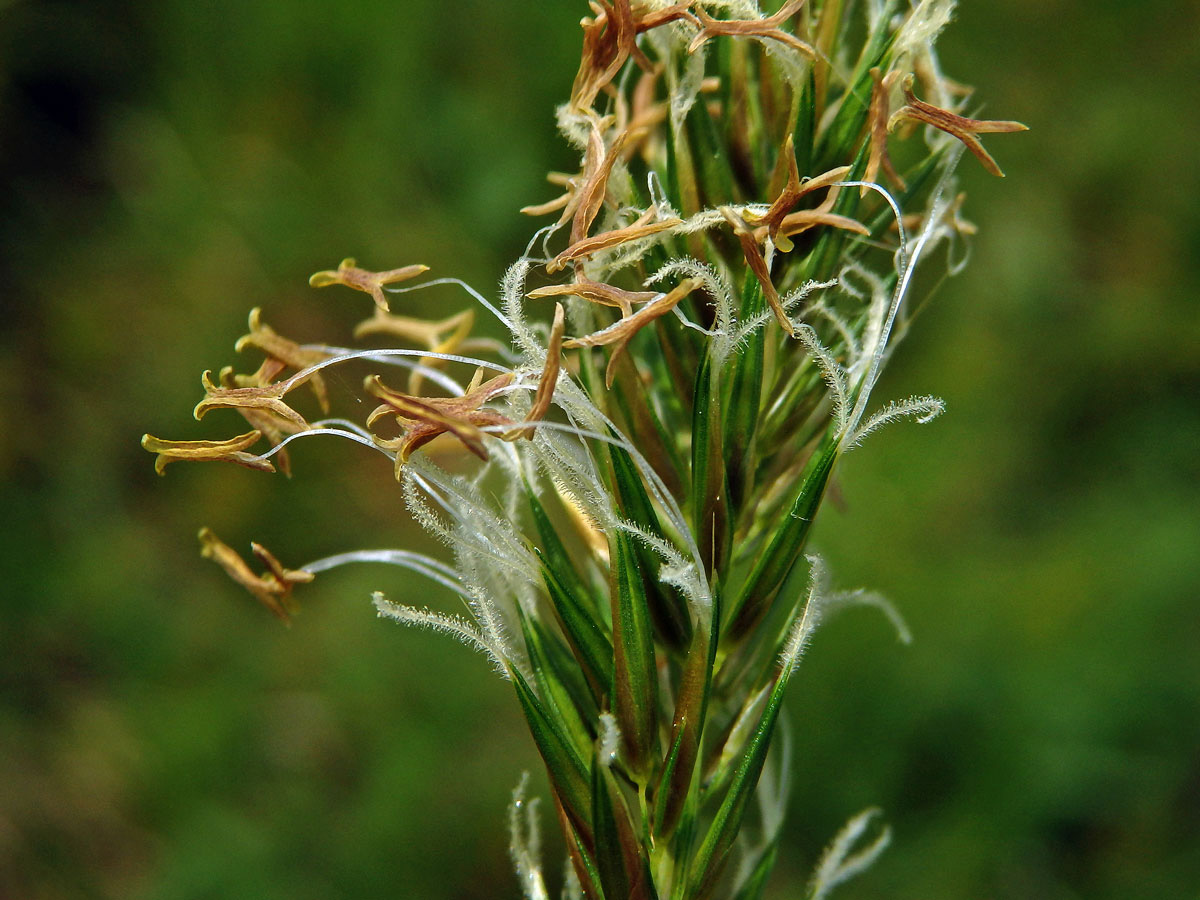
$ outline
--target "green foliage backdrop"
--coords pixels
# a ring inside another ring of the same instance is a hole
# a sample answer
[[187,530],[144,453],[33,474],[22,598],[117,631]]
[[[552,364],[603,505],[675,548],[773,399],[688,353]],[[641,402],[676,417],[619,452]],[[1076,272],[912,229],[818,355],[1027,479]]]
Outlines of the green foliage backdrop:
[[[200,396],[196,372],[227,362],[251,305],[298,338],[347,332],[360,306],[306,286],[307,275],[351,254],[377,269],[418,261],[487,289],[535,227],[515,209],[549,196],[542,173],[571,164],[553,129],[553,108],[570,90],[582,4],[486,0],[335,3],[81,2],[0,3],[0,690],[0,898],[517,897],[505,851],[504,804],[521,768],[541,769],[508,690],[466,649],[375,620],[367,592],[425,590],[377,573],[326,576],[305,594],[305,613],[286,631],[197,554],[194,529],[207,523],[236,545],[260,539],[293,565],[346,547],[418,545],[384,463],[336,444],[300,445],[291,483],[228,467],[174,467],[161,482],[136,442],[143,431],[177,434],[180,412]],[[941,46],[948,71],[981,88],[987,113],[1024,120],[1034,131],[997,149],[1009,178],[1001,183],[966,164],[967,215],[981,227],[971,267],[939,293],[888,371],[889,394],[940,393],[950,412],[929,429],[890,429],[843,469],[844,512],[827,514],[817,539],[842,581],[884,589],[907,614],[917,642],[903,650],[871,616],[837,621],[815,643],[790,710],[798,763],[788,836],[770,896],[796,898],[822,842],[862,806],[882,804],[897,838],[878,866],[838,896],[910,898],[1193,898],[1200,884],[1200,188],[1196,157],[1200,12],[1184,3],[965,2]],[[458,296],[422,294],[421,314],[457,307]]]

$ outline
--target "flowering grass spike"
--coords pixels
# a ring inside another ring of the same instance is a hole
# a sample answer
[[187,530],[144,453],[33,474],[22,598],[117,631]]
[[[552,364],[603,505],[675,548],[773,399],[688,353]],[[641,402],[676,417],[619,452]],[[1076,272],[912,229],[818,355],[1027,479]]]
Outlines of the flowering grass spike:
[[[823,562],[807,547],[811,526],[843,455],[884,424],[908,417],[926,423],[943,409],[928,395],[878,404],[872,394],[895,342],[907,329],[918,272],[953,269],[954,245],[970,232],[952,174],[965,146],[996,176],[1001,172],[976,135],[1024,129],[1019,123],[972,119],[960,114],[970,92],[943,76],[932,43],[951,17],[953,0],[791,0],[767,12],[750,0],[597,0],[583,21],[583,58],[557,125],[580,159],[577,173],[550,175],[560,195],[522,211],[551,218],[505,275],[496,304],[452,277],[394,287],[427,271],[416,263],[374,273],[349,260],[311,277],[313,287],[340,284],[371,295],[375,307],[354,334],[399,340],[394,350],[298,345],[265,326],[257,309],[236,348],[266,355],[254,374],[205,374],[197,419],[214,409],[236,409],[254,430],[225,441],[142,440],[158,461],[218,459],[285,474],[292,442],[316,435],[341,436],[390,459],[410,513],[446,546],[446,560],[398,549],[344,552],[292,570],[255,544],[261,575],[205,528],[202,549],[282,619],[292,613],[294,588],[326,569],[355,562],[411,569],[462,599],[466,614],[410,607],[374,595],[380,616],[446,633],[483,652],[513,688],[550,778],[550,797],[569,855],[564,898],[759,898],[777,854],[789,776],[788,735],[777,741],[782,700],[817,626],[840,609],[861,604],[883,610],[906,641],[904,622],[878,594],[830,589]],[[817,866],[807,895],[819,899],[870,864],[889,840],[886,828],[868,839],[877,810],[852,818]],[[521,783],[510,816],[512,856],[525,897],[547,898],[536,809]],[[363,368],[364,392],[380,404],[360,422],[331,414],[321,373],[331,366]],[[465,290],[477,305],[440,321],[423,321],[390,309],[405,292],[439,286]],[[477,312],[497,319],[508,343],[470,336]],[[294,409],[292,390],[308,383],[323,419]]]

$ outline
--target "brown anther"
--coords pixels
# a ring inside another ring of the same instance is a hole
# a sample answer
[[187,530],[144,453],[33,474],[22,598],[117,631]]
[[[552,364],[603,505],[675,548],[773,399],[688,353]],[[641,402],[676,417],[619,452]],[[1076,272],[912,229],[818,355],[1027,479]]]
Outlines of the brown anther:
[[353,258],[347,258],[340,263],[337,270],[327,270],[314,273],[309,280],[310,285],[318,288],[336,284],[340,284],[370,294],[379,308],[386,312],[389,308],[382,286],[408,280],[427,271],[430,267],[418,264],[380,272],[374,272],[358,268]]
[[582,173],[573,174],[550,172],[546,177],[550,184],[564,188],[564,193],[554,199],[542,204],[524,206],[519,211],[523,214],[534,216],[547,214],[561,209],[563,211],[556,225],[560,226],[571,219],[577,206],[578,198],[577,188],[580,180],[584,177]]
[[[960,192],[955,199],[945,210],[943,214],[943,220],[948,221],[950,229],[960,236],[971,236],[977,233],[977,225],[961,217],[961,209],[966,197],[965,192]],[[924,215],[920,213],[912,213],[902,217],[900,222],[907,231],[914,232],[921,228],[925,220]],[[899,225],[893,221],[890,230],[899,232]]]
[[789,249],[792,245],[789,238],[817,226],[827,226],[846,230],[863,235],[869,235],[869,229],[860,222],[852,218],[817,209],[813,210],[805,210],[789,214],[781,222],[779,233],[780,238],[788,238]]
[[281,585],[290,585],[313,582],[315,574],[305,570],[292,570],[285,568],[275,556],[264,546],[256,542],[251,542],[251,549],[254,556],[267,567],[268,573]]
[[572,194],[568,191],[556,198],[541,204],[528,205],[520,209],[519,212],[526,215],[535,216],[545,215],[566,208],[571,200]]
[[702,28],[686,49],[689,54],[694,52],[710,39],[717,36],[735,36],[771,39],[789,46],[812,59],[817,60],[817,53],[811,45],[779,27],[799,11],[805,0],[789,0],[777,13],[760,19],[738,20],[720,20],[713,17],[700,8],[694,10]]
[[305,419],[282,400],[284,395],[303,381],[295,376],[284,381],[261,387],[225,387],[214,384],[211,379],[211,371],[204,371],[202,381],[207,396],[195,406],[193,416],[199,421],[210,409],[228,408],[268,410],[280,419],[295,427],[295,431],[303,431],[311,427]]
[[996,162],[984,148],[976,135],[987,133],[1008,133],[1028,130],[1028,126],[1014,121],[970,119],[917,99],[912,90],[913,76],[908,74],[901,85],[907,102],[888,120],[888,131],[892,131],[899,120],[910,119],[932,126],[949,134],[962,142],[984,166],[987,171],[996,176],[1003,177],[1003,173]]
[[600,123],[594,120],[585,156],[585,164],[570,232],[570,243],[575,244],[586,237],[607,195],[607,183],[615,163],[621,154],[628,132],[620,133],[606,149]]
[[960,192],[946,211],[945,217],[949,218],[951,227],[958,235],[971,236],[976,234],[978,229],[975,224],[961,217],[961,211],[966,198],[966,192]]
[[606,386],[610,388],[615,376],[617,362],[633,338],[642,328],[673,310],[681,300],[701,285],[700,279],[687,278],[671,291],[659,298],[648,303],[635,313],[620,319],[611,325],[594,333],[564,342],[563,347],[569,349],[613,345],[606,371]]
[[[470,309],[442,320],[435,321],[395,315],[376,308],[373,316],[359,323],[354,330],[355,339],[370,335],[385,334],[416,343],[436,354],[452,354],[459,350],[470,333],[474,323],[474,310]],[[424,381],[420,372],[414,370],[409,377],[408,390],[415,395]],[[447,362],[434,356],[420,357],[420,365],[437,369]]]
[[[875,183],[881,169],[891,182],[902,190],[906,189],[905,182],[895,169],[888,153],[887,140],[889,132],[890,91],[899,73],[894,70],[883,77],[878,67],[873,67],[870,71],[873,84],[868,116],[869,139],[870,143],[867,166],[862,180]],[[860,195],[864,195],[870,189],[864,186],[860,190]]]
[[791,338],[795,336],[794,326],[784,310],[781,299],[770,277],[770,272],[753,231],[741,216],[728,207],[722,207],[720,211],[732,228],[740,243],[747,263],[755,275],[762,289],[763,294],[780,325]]
[[926,86],[936,84],[937,89],[941,96],[963,100],[969,98],[975,91],[974,87],[954,80],[942,73],[929,53],[919,53],[913,57],[913,73],[919,83]]
[[404,432],[401,438],[391,441],[378,441],[382,445],[397,452],[397,466],[407,460],[412,452],[442,434],[450,433],[475,455],[486,461],[489,456],[483,442],[482,427],[511,426],[517,423],[482,405],[512,383],[512,374],[503,374],[481,384],[482,370],[478,370],[463,396],[450,398],[418,398],[387,388],[376,374],[365,380],[366,391],[383,401],[383,405],[374,410],[367,420],[368,429],[381,419],[388,416],[394,417]]
[[265,387],[271,385],[275,380],[287,367],[281,360],[268,356],[260,365],[259,369],[250,374],[239,374],[235,373],[232,366],[226,366],[221,369],[219,375],[219,380],[222,386],[230,388],[243,387]]
[[548,286],[529,292],[526,296],[532,299],[537,299],[555,296],[577,296],[590,302],[620,309],[624,317],[632,314],[634,305],[650,301],[659,295],[653,291],[631,291],[579,276],[574,283]]
[[[272,447],[278,446],[287,436],[302,431],[293,420],[278,417],[272,410],[241,406],[238,411],[251,427],[259,431]],[[271,363],[279,362],[268,358],[258,372],[250,376],[234,374],[231,366],[224,367],[219,374],[219,380],[222,387],[231,388],[269,385],[274,375],[264,373],[279,372]],[[274,455],[279,469],[287,476],[291,475],[290,458],[286,449],[281,449]]]
[[595,17],[580,20],[584,35],[582,59],[572,89],[572,105],[578,109],[590,109],[601,91],[609,88],[626,61],[632,57],[643,70],[649,70],[654,66],[637,45],[636,38],[639,34],[679,20],[686,20],[699,24],[697,19],[690,11],[692,0],[656,10],[648,9],[642,3],[635,9],[630,0],[593,0],[590,4]]
[[657,213],[657,207],[651,206],[638,220],[627,226],[578,240],[564,250],[546,265],[546,271],[552,274],[564,268],[568,262],[585,258],[598,251],[649,236],[682,224],[682,220],[674,217],[657,222],[651,221]]
[[252,543],[251,547],[255,557],[267,567],[267,571],[257,576],[243,558],[214,534],[211,529],[206,527],[201,529],[198,535],[201,545],[201,555],[218,563],[234,581],[243,586],[274,614],[287,624],[290,620],[290,614],[296,610],[290,596],[294,585],[314,581],[313,573],[302,570],[289,570],[282,566],[273,554],[260,544]]
[[787,183],[766,213],[760,216],[749,212],[744,214],[745,223],[752,225],[764,225],[776,246],[783,252],[790,252],[793,246],[786,232],[781,230],[782,223],[801,198],[813,191],[827,187],[843,179],[849,170],[848,166],[838,167],[809,179],[801,180],[796,162],[793,139],[790,133],[780,154],[787,167]]
[[535,429],[533,424],[541,421],[550,409],[560,370],[565,322],[563,305],[556,303],[555,312],[546,353],[546,358],[533,403],[524,423],[527,427],[519,428],[503,435],[504,440],[532,439]]
[[665,67],[660,63],[642,74],[632,92],[632,107],[629,121],[625,129],[628,134],[627,148],[632,152],[644,147],[659,125],[667,119],[667,102],[656,100],[657,83]]
[[627,127],[614,138],[610,146],[606,146],[603,135],[612,125],[612,116],[599,117],[589,111],[592,126],[586,146],[582,170],[578,174],[551,173],[546,177],[550,183],[564,188],[564,194],[543,204],[523,207],[520,212],[530,215],[542,215],[562,209],[557,225],[571,221],[570,242],[574,243],[586,235],[607,197],[607,184],[613,167],[626,151],[631,137],[641,140],[645,135],[639,132],[646,130],[645,123],[639,124],[637,136]]
[[262,437],[262,432],[255,430],[224,441],[172,441],[160,439],[149,434],[143,434],[140,445],[146,450],[157,455],[155,462],[155,471],[161,476],[167,464],[177,461],[221,461],[232,462],[248,468],[274,473],[275,469],[270,462],[246,451]]
[[642,33],[675,21],[686,20],[698,25],[699,22],[691,10],[695,0],[687,0],[687,2],[680,2],[656,11],[644,11],[639,8],[635,13],[635,25],[637,33]]
[[590,3],[596,18],[583,18],[580,23],[584,31],[582,59],[571,92],[572,105],[580,109],[590,108],[601,90],[612,81],[629,57],[635,54],[645,60],[635,43],[637,32],[630,0],[601,0],[597,2]]
[[[261,321],[261,308],[254,308],[249,315],[249,333],[241,337],[235,345],[235,351],[240,352],[247,347],[253,347],[267,354],[269,359],[277,360],[285,367],[300,371],[323,362],[330,356],[320,351],[303,349],[298,343],[284,337]],[[314,372],[306,379],[324,412],[329,413],[328,391],[319,372]],[[271,382],[269,378],[253,386],[265,386]],[[257,374],[266,374],[265,367]]]
[[659,63],[647,71],[642,73],[632,91],[632,105],[631,118],[635,119],[647,115],[650,109],[660,105],[656,100],[657,85],[665,69],[664,65]]

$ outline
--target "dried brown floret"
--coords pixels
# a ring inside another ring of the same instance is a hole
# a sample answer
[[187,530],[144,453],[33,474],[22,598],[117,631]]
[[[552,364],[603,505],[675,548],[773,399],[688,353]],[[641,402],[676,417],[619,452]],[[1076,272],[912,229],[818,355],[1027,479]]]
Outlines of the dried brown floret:
[[553,172],[546,177],[549,182],[564,188],[564,194],[545,203],[523,207],[520,211],[528,215],[542,215],[562,209],[557,225],[571,221],[570,242],[574,243],[586,236],[607,197],[607,185],[614,165],[622,156],[633,133],[625,127],[606,147],[604,133],[612,127],[613,116],[600,117],[590,112],[591,125],[581,171],[575,175]]
[[601,91],[608,89],[627,60],[632,57],[644,69],[651,70],[652,64],[637,45],[636,35],[673,22],[686,19],[698,25],[698,19],[690,12],[692,0],[656,10],[645,4],[634,6],[630,0],[592,0],[590,4],[595,17],[581,19],[584,36],[581,64],[572,89],[572,105],[579,109],[590,109]]

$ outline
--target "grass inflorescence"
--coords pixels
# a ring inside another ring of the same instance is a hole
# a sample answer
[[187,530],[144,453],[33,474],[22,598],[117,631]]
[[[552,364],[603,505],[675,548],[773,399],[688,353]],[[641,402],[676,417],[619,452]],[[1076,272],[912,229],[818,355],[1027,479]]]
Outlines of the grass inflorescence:
[[[260,573],[205,528],[202,549],[285,621],[294,610],[293,590],[326,569],[350,563],[394,564],[430,579],[462,597],[465,614],[405,606],[375,594],[379,615],[448,634],[481,651],[512,685],[546,767],[570,862],[563,896],[601,898],[759,897],[777,852],[788,778],[787,741],[776,741],[783,694],[823,618],[851,604],[879,607],[908,638],[896,611],[874,592],[832,590],[824,565],[807,547],[812,524],[843,456],[883,424],[908,417],[926,423],[943,409],[928,395],[880,404],[871,396],[891,350],[908,325],[915,274],[954,268],[955,245],[972,233],[951,173],[965,148],[999,176],[978,134],[1022,130],[1018,123],[966,118],[969,90],[943,76],[932,44],[952,13],[951,0],[788,1],[767,15],[750,0],[599,0],[585,20],[582,61],[557,125],[581,159],[578,172],[550,174],[557,196],[522,211],[549,219],[505,276],[496,303],[465,286],[475,305],[440,322],[412,318],[390,308],[404,292],[451,279],[394,287],[426,273],[422,264],[371,272],[350,259],[311,278],[313,287],[345,286],[370,295],[374,309],[354,337],[386,337],[405,345],[384,350],[298,345],[270,328],[256,309],[238,346],[266,357],[254,373],[205,373],[197,418],[214,409],[236,409],[252,430],[225,441],[143,440],[160,470],[174,460],[222,460],[286,474],[292,442],[313,435],[340,435],[389,458],[408,509],[450,552],[446,561],[402,549],[344,553],[292,570],[256,543]],[[876,810],[851,819],[818,866],[808,892],[818,898],[871,863],[887,842],[886,828],[867,838]],[[525,896],[546,897],[535,814],[522,786],[514,797],[511,851]],[[369,366],[362,390],[378,404],[363,421],[337,416],[322,379],[325,368]],[[496,317],[511,338],[507,344],[472,336],[476,313]],[[292,405],[299,387],[307,386],[322,417],[310,419]],[[755,808],[753,836],[741,827]]]

